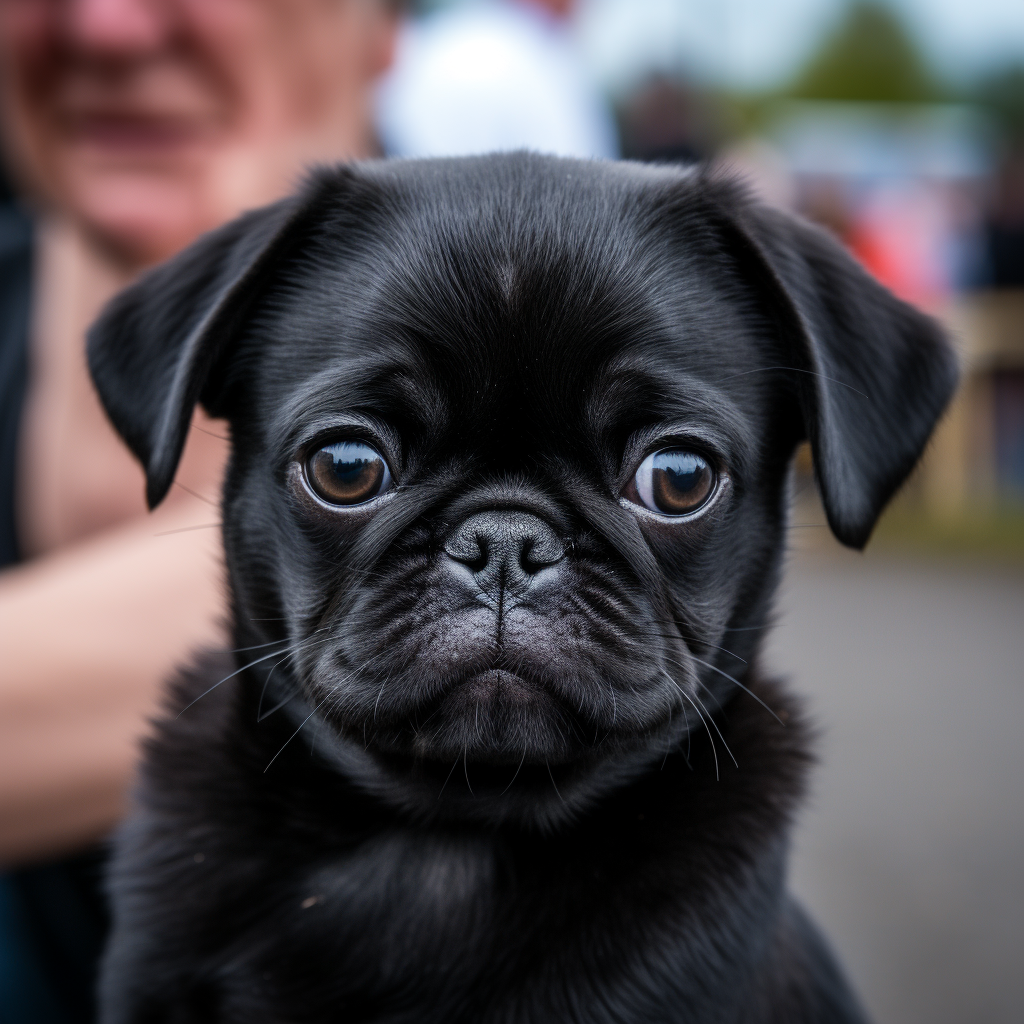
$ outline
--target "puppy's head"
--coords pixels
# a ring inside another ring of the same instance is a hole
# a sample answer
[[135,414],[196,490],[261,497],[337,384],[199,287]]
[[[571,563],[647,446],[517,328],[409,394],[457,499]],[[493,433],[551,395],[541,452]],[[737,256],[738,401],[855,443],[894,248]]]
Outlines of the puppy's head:
[[224,491],[224,533],[239,647],[268,644],[288,659],[269,658],[249,670],[260,687],[276,663],[263,708],[321,723],[317,748],[359,782],[410,809],[550,823],[664,754],[739,686],[765,622],[783,543],[787,466],[796,443],[809,437],[828,521],[842,543],[863,547],[882,508],[915,462],[955,383],[955,363],[935,324],[880,288],[821,231],[750,202],[737,187],[676,169],[566,161],[522,154],[469,160],[372,164],[317,173],[298,197],[242,218],[207,237],[115,299],[89,336],[91,370],[112,420],[145,466],[151,506],[169,489],[195,402],[230,420],[234,448]]

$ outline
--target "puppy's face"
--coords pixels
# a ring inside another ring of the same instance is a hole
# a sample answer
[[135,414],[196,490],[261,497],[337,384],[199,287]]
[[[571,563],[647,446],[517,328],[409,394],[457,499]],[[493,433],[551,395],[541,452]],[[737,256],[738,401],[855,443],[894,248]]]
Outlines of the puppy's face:
[[[567,799],[600,761],[639,751],[657,753],[708,708],[697,659],[714,664],[720,647],[749,649],[750,612],[764,619],[757,593],[779,546],[783,468],[798,431],[791,410],[749,370],[772,365],[770,348],[732,285],[695,261],[668,297],[645,283],[658,269],[659,246],[638,238],[629,267],[615,247],[592,238],[584,261],[574,240],[497,238],[468,217],[438,226],[400,266],[388,266],[381,243],[332,271],[298,272],[254,331],[252,375],[225,507],[226,530],[240,617],[284,616],[296,681],[336,732],[370,751],[392,775],[422,779],[432,799],[457,764],[446,791],[449,801],[535,785],[544,798]],[[429,259],[446,245],[466,263],[437,273]],[[734,675],[744,662],[725,655],[722,668]],[[357,267],[382,267],[370,281]]]
[[[225,534],[240,646],[278,643],[282,656],[252,668],[266,709],[321,725],[318,748],[363,784],[421,813],[459,813],[552,823],[607,787],[661,758],[737,689],[764,625],[782,542],[786,468],[793,446],[809,432],[820,454],[849,441],[838,422],[862,378],[847,351],[828,361],[769,251],[755,236],[707,185],[685,175],[516,157],[371,169],[320,181],[206,302],[208,323],[178,332],[189,368],[209,408],[230,415],[235,452],[224,492]],[[870,297],[906,319],[924,362],[938,367],[898,453],[873,449],[886,424],[867,424],[851,464],[839,467],[829,512],[837,532],[856,544],[913,460],[950,388],[951,365],[931,326],[876,288]],[[161,442],[151,433],[135,446],[158,479]],[[114,309],[93,339],[94,352],[127,315]],[[840,275],[866,287],[853,267],[840,262]],[[102,391],[111,373],[93,365]]]

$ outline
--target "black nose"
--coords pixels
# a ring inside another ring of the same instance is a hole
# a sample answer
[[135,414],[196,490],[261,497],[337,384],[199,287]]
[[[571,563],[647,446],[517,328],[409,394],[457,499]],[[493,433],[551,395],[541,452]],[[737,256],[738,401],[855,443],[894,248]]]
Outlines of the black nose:
[[486,594],[496,597],[502,591],[520,592],[527,589],[541,571],[555,565],[563,559],[565,553],[563,545],[552,527],[542,519],[529,513],[516,511],[488,511],[469,516],[452,534],[444,545],[445,552],[451,559],[466,566],[473,572],[476,585]]

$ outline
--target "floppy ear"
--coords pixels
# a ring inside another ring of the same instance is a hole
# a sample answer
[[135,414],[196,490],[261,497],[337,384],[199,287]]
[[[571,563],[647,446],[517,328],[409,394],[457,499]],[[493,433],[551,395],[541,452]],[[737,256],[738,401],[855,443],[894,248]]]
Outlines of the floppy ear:
[[811,445],[818,484],[828,521],[837,539],[852,548],[863,549],[884,506],[913,468],[956,386],[958,371],[954,353],[940,325],[885,289],[829,234],[793,216],[750,202],[733,214],[747,259],[767,296],[782,340],[782,358],[793,372],[806,433]]
[[206,235],[177,256],[146,274],[109,303],[87,335],[88,365],[111,422],[146,469],[146,500],[152,509],[165,497],[175,474],[196,402],[200,401],[215,416],[221,375],[214,368],[230,348],[253,302],[311,216],[312,196],[289,199],[247,214]]

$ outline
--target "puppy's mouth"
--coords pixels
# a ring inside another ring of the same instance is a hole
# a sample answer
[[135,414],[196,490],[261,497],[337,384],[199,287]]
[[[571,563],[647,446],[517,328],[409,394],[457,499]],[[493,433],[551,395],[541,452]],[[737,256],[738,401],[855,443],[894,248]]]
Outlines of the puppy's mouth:
[[460,753],[476,762],[495,766],[540,761],[557,764],[578,758],[583,746],[577,739],[580,726],[553,695],[550,687],[523,674],[499,667],[472,673],[444,693],[414,730],[410,752],[424,759],[440,758],[445,760]]
[[[609,731],[595,720],[585,699],[571,706],[555,680],[543,678],[523,666],[510,667],[498,659],[492,664],[466,666],[465,670],[433,685],[396,680],[384,684],[373,699],[328,716],[337,730],[378,755],[411,763],[444,765],[446,773],[455,759],[482,766],[501,768],[529,765],[554,766],[572,763],[604,741]],[[404,689],[404,701],[396,695]]]
[[491,668],[471,675],[459,686],[445,698],[445,703],[457,703],[470,702],[478,706],[500,703],[516,706],[528,707],[540,701],[547,701],[548,697],[544,688],[521,675],[504,668]]

